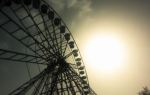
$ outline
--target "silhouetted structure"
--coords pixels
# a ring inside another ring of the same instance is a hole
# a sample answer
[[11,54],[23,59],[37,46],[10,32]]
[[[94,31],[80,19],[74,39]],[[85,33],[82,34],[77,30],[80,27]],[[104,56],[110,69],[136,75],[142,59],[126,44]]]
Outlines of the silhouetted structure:
[[[39,74],[35,76],[12,92],[8,95],[27,95],[25,94],[32,95],[96,95],[94,91],[90,88],[85,68],[80,54],[77,46],[70,32],[65,24],[60,17],[51,6],[47,4],[44,0],[0,0],[0,17],[1,15],[0,22],[0,32],[4,32],[13,38],[19,43],[21,44],[21,48],[27,50],[27,52],[18,51],[21,49],[14,50],[10,50],[3,48],[0,49],[0,59],[5,60],[35,64],[38,64],[46,66],[46,68],[42,70]],[[71,63],[67,62],[71,59]]]
[[150,95],[150,89],[149,91],[148,87],[143,87],[143,90],[139,92],[139,95]]

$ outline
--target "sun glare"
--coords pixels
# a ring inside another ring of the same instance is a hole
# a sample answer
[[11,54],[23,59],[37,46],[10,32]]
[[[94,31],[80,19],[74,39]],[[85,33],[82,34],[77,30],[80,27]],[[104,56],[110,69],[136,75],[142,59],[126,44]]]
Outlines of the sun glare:
[[108,36],[103,36],[97,35],[88,39],[90,40],[87,43],[85,51],[86,52],[85,56],[86,54],[86,59],[87,63],[97,71],[100,71],[106,73],[111,73],[118,70],[119,69],[120,69],[123,64],[123,60],[125,51],[123,46],[119,39],[118,39],[114,37]]

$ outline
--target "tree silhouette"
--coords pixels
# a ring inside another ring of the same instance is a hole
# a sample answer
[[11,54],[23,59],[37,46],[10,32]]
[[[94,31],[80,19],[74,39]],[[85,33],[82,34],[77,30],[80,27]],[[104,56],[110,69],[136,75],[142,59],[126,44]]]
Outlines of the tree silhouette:
[[150,89],[149,91],[148,87],[143,87],[143,90],[139,92],[139,95],[150,95]]

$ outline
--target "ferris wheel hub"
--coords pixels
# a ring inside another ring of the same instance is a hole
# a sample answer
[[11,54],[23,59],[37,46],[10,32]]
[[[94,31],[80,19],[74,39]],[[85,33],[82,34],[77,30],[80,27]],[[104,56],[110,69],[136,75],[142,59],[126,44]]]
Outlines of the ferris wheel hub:
[[69,65],[64,58],[59,58],[59,60],[58,58],[56,62],[56,60],[52,62],[50,62],[47,66],[47,71],[50,72],[57,72],[58,70],[58,69],[64,72],[65,72],[68,67],[69,67]]
[[[0,61],[3,60],[15,62],[26,63],[26,68],[27,68],[30,79],[19,87],[10,93],[9,95],[27,95],[31,93],[34,95],[58,95],[62,94],[69,95],[96,95],[89,86],[89,84],[86,72],[82,58],[77,45],[71,33],[66,25],[61,18],[51,6],[46,2],[48,0],[0,0],[0,32],[4,32],[12,38],[9,39],[13,38],[12,42],[18,44],[16,48],[14,44],[13,46],[14,50],[7,48],[5,49],[0,47]],[[31,71],[27,64],[32,64],[37,65],[39,71],[37,71],[38,74],[34,76],[31,76],[30,72],[34,71],[35,67]],[[25,49],[25,52],[21,49]],[[3,42],[5,40],[2,38]]]

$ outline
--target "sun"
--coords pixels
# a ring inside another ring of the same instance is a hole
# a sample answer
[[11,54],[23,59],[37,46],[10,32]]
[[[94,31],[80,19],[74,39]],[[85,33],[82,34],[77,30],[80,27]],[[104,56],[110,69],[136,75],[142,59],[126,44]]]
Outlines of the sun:
[[112,73],[116,71],[121,68],[121,67],[123,64],[123,60],[125,56],[124,57],[125,53],[125,49],[123,45],[120,40],[115,37],[107,35],[96,35],[90,38],[89,39],[86,45],[86,47],[84,51],[85,51],[85,54],[86,60],[89,65],[94,68],[94,70],[106,73]]

